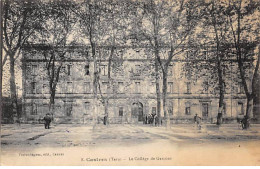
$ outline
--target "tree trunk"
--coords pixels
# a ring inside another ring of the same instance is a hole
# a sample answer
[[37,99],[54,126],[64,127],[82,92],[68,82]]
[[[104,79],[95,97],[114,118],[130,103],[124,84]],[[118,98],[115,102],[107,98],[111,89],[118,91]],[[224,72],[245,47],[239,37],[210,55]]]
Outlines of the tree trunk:
[[160,94],[161,96],[160,92],[159,73],[159,67],[157,59],[155,59],[155,65],[156,81],[156,92],[157,108],[157,114],[159,121],[159,127],[161,124],[161,98]]
[[[221,125],[222,123],[223,110],[224,102],[224,96],[225,88],[223,78],[223,74],[221,60],[222,54],[221,56],[220,49],[220,40],[217,27],[216,17],[212,11],[211,13],[212,21],[215,34],[216,44],[217,65],[218,77],[219,96],[219,105],[217,119],[217,125]],[[215,4],[213,0],[213,4],[212,9],[214,12],[215,8]]]
[[55,107],[55,103],[53,102],[54,103],[50,103],[49,106],[49,112],[51,116],[52,121],[54,121],[54,117]]
[[247,103],[246,112],[246,116],[247,118],[251,118],[252,117],[253,105],[253,98],[251,97],[252,98],[247,98]]
[[[3,51],[1,50],[0,53],[0,60],[1,58],[0,67],[0,92],[1,90],[0,95],[0,110],[1,114],[0,119],[2,122],[3,113],[2,92],[2,88],[3,82],[2,84],[3,80],[2,82],[3,75],[2,77],[3,73],[3,68],[4,62],[2,62],[3,56]],[[3,18],[2,19],[3,14],[2,11],[3,1],[0,1],[0,8],[1,10],[0,14],[1,12],[0,23],[1,23],[0,28],[1,29],[0,32],[0,49],[2,49],[3,49],[3,30],[2,32],[3,28],[2,20]]]
[[[112,84],[111,75],[111,70],[112,60],[115,48],[114,45],[115,47],[115,42],[113,37],[113,45],[111,49],[111,51],[108,62],[108,83],[107,98],[105,100],[105,117],[104,122],[105,120],[105,125],[108,125],[109,123],[109,114],[108,109],[110,97],[110,95],[111,93],[113,97],[114,92],[113,94]],[[114,33],[113,34],[114,36]]]
[[253,117],[257,120],[255,121],[260,122],[260,91],[259,87],[260,81],[260,77],[258,74],[255,80],[253,85],[252,83],[252,93],[254,93],[253,98]]
[[257,120],[255,121],[260,122],[260,99],[259,95],[260,97],[259,92],[260,90],[259,90],[257,95],[258,96],[254,97],[253,102],[253,117]]
[[252,117],[253,107],[253,98],[252,97],[248,97],[247,100],[246,115],[245,120],[246,118],[245,122],[246,121],[244,125],[246,127],[243,129],[248,129],[250,126],[250,118]]
[[49,107],[49,112],[51,115],[52,121],[54,121],[54,115],[55,107],[54,109],[55,105],[55,93],[56,95],[55,91],[57,90],[53,89],[52,88],[51,93]]
[[252,83],[252,88],[253,104],[253,117],[258,121],[256,122],[260,122],[260,92],[259,88],[260,78],[259,72],[260,58],[260,44],[258,47],[258,53],[256,66],[254,72]]
[[221,125],[222,123],[223,112],[224,106],[224,91],[225,93],[224,89],[225,87],[223,82],[223,78],[222,69],[221,62],[219,59],[218,64],[218,73],[219,85],[218,83],[219,87],[219,105],[217,119],[217,125]]
[[104,125],[108,125],[109,123],[109,119],[108,121],[109,116],[108,111],[108,103],[109,101],[107,97],[104,102],[105,114],[104,121]]
[[162,91],[163,95],[163,105],[164,117],[166,121],[166,127],[167,129],[170,128],[170,121],[169,114],[167,110],[167,72],[168,68],[166,67],[163,71],[163,87]]
[[12,106],[12,113],[13,121],[16,122],[18,113],[17,95],[16,91],[15,74],[15,65],[14,54],[10,55],[10,70],[9,68],[10,74],[10,93],[12,105],[11,108]]
[[92,54],[94,65],[94,72],[93,87],[94,103],[94,113],[93,118],[94,116],[93,123],[93,131],[95,128],[97,123],[98,113],[98,96],[97,98],[98,90],[98,75],[97,60],[95,53],[96,52],[95,49],[95,45],[92,41],[91,39]]

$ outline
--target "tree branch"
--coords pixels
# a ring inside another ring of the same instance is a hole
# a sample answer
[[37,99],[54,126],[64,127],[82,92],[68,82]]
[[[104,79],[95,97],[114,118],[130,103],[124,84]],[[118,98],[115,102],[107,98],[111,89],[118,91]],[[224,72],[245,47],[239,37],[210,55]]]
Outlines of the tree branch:
[[3,68],[5,64],[6,63],[8,54],[5,54],[2,64]]
[[8,36],[7,31],[7,20],[8,14],[9,4],[8,0],[6,0],[5,7],[5,12],[4,19],[3,30],[5,38],[6,44],[9,49],[11,49],[11,45],[10,45]]
[[258,46],[258,56],[256,65],[253,76],[252,83],[253,88],[252,89],[252,94],[255,95],[256,95],[256,92],[253,90],[259,90],[257,86],[258,85],[260,84],[256,84],[257,77],[258,79],[259,77],[259,72],[258,74],[260,62],[260,46]]

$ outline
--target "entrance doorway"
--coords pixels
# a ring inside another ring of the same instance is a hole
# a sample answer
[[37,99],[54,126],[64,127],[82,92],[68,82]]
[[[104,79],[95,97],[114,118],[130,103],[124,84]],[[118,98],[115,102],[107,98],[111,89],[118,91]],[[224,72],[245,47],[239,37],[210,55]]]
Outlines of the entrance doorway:
[[72,111],[73,105],[72,107],[72,102],[65,102],[65,113],[67,117],[73,116],[72,115]]
[[137,118],[139,122],[140,121],[143,121],[143,104],[140,102],[136,102],[132,104],[132,111],[131,112],[132,118]]
[[202,116],[204,117],[208,117],[208,105],[209,107],[208,103],[202,103]]

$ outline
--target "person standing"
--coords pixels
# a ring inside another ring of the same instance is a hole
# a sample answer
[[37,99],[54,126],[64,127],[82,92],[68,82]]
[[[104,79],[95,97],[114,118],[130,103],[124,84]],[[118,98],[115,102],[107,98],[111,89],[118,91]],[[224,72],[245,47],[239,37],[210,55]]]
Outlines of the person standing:
[[200,126],[201,120],[201,118],[196,114],[194,117],[194,121],[198,129],[201,129],[201,124]]
[[45,121],[44,125],[45,123],[45,129],[49,129],[50,128],[51,118],[49,114],[50,113],[47,113],[43,120]]
[[245,115],[241,121],[242,129],[246,129],[249,128],[249,118]]
[[155,122],[155,126],[159,126],[159,119],[157,115],[156,114],[154,118]]

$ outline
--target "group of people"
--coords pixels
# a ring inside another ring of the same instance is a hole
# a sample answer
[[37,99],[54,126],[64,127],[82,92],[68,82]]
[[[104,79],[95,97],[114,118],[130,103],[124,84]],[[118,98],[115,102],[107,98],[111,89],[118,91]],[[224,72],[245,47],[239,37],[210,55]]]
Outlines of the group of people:
[[144,120],[144,124],[149,124],[157,126],[159,125],[159,117],[155,114],[149,114],[147,115],[146,115]]
[[[239,118],[237,122],[241,125],[242,129],[246,129],[249,128],[250,123],[249,120],[250,120],[246,115],[240,120]],[[201,130],[201,117],[200,117],[196,114],[194,117],[194,122],[199,130],[200,128]]]
[[[150,124],[156,126],[160,125],[159,124],[159,117],[155,114],[148,114],[150,115],[146,115],[144,120],[144,124]],[[52,120],[52,118],[51,118],[49,113],[48,112],[44,118],[43,117],[45,129],[50,129],[50,124]],[[245,115],[243,119],[238,121],[242,126],[242,129],[247,129],[249,126],[249,117],[248,119]],[[194,123],[195,123],[197,128],[200,129],[201,129],[201,117],[200,117],[196,114],[194,117]],[[107,119],[105,118],[107,118],[105,115],[104,120],[104,125],[106,125]]]

